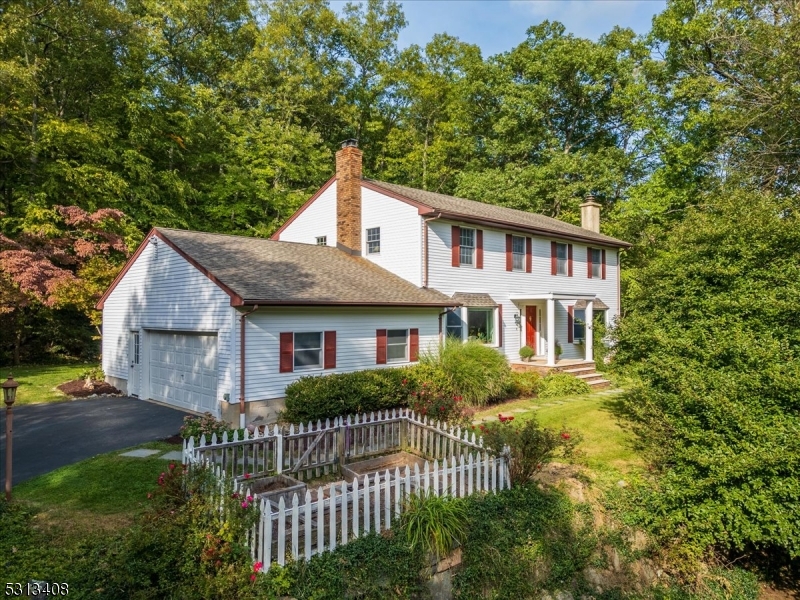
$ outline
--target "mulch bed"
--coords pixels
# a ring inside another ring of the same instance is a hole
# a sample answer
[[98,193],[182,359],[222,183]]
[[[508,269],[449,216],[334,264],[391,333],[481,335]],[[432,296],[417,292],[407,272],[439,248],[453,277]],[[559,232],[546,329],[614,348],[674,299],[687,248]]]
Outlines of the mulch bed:
[[170,444],[182,445],[183,443],[183,438],[179,435],[176,434],[166,438],[160,441]]
[[102,395],[119,394],[122,392],[108,383],[99,381],[95,381],[92,388],[85,388],[85,380],[81,379],[76,379],[57,386],[57,389],[74,398],[82,398],[94,395]]

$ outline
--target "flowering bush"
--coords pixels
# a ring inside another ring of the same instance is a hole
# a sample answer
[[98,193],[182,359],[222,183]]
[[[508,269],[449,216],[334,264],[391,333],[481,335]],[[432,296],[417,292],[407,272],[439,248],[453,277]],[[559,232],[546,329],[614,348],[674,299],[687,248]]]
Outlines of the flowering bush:
[[230,437],[234,430],[229,426],[227,422],[217,419],[213,414],[207,412],[200,416],[188,416],[184,417],[184,423],[180,430],[180,434],[185,440],[193,436],[197,441],[204,434],[208,440],[214,433],[220,438],[226,431]]
[[541,427],[535,418],[531,418],[522,424],[513,425],[514,417],[500,414],[498,421],[480,425],[478,429],[483,436],[485,446],[501,454],[507,446],[509,450],[509,472],[512,483],[519,484],[530,480],[543,464],[557,456],[570,457],[581,440],[580,434],[564,428],[560,431]]
[[447,422],[448,424],[465,426],[469,424],[474,413],[473,409],[466,405],[462,396],[454,392],[446,379],[437,376],[436,369],[424,366],[416,368],[413,372],[413,376],[402,380],[401,384],[408,392],[408,406],[419,415],[432,419]]

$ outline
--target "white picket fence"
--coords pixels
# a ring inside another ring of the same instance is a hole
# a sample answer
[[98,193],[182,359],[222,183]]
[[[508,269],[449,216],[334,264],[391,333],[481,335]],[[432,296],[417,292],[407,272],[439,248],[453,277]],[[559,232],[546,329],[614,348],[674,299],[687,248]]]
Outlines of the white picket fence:
[[462,454],[457,461],[454,457],[440,465],[438,460],[425,462],[422,469],[416,464],[413,469],[406,467],[402,473],[399,468],[354,479],[352,483],[342,482],[329,486],[327,490],[320,487],[314,492],[306,491],[303,497],[295,493],[289,505],[281,497],[276,508],[263,499],[260,505],[261,514],[259,523],[250,536],[251,551],[254,559],[263,563],[266,570],[273,562],[283,566],[290,558],[308,560],[315,555],[335,548],[372,531],[377,533],[390,528],[403,511],[407,494],[421,492],[458,497],[463,497],[480,492],[494,492],[511,487],[505,457],[494,457],[485,452],[483,455],[468,454],[466,460]]
[[275,563],[283,566],[290,558],[306,560],[368,533],[388,529],[402,513],[407,495],[420,492],[458,497],[510,488],[507,453],[496,457],[483,447],[483,440],[472,431],[450,426],[405,409],[336,418],[332,421],[286,426],[268,426],[252,434],[212,437],[209,442],[203,435],[196,445],[192,437],[184,443],[183,462],[188,465],[203,465],[214,470],[221,491],[229,477],[233,482],[233,488],[245,497],[251,495],[243,475],[248,474],[253,477],[285,473],[307,480],[339,470],[340,465],[399,450],[406,450],[428,459],[421,465],[364,475],[349,482],[343,481],[293,496],[290,504],[281,496],[276,506],[265,499],[259,501],[260,519],[248,536],[253,560],[262,562],[265,570]]
[[406,450],[434,459],[443,459],[483,450],[483,440],[475,435],[474,431],[451,426],[406,409],[392,409],[375,413],[337,417],[331,421],[285,426],[274,425],[261,428],[250,434],[246,429],[241,439],[236,431],[229,440],[226,432],[220,439],[214,434],[209,441],[204,435],[196,443],[193,437],[184,442],[184,464],[209,462],[220,467],[227,476],[291,473],[301,480],[308,480],[337,471],[339,462],[350,462],[397,450]]

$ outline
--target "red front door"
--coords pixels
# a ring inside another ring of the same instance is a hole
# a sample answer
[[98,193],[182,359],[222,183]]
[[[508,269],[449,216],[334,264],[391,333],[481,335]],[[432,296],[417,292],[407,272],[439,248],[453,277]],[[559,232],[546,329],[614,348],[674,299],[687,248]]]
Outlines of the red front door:
[[526,306],[526,345],[536,351],[536,341],[537,319],[537,306]]

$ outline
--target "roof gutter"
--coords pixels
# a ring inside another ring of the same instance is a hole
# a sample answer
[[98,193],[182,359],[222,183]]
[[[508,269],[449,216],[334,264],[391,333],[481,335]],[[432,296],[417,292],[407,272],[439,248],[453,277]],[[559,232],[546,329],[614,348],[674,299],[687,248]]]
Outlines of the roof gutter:
[[256,304],[248,311],[241,314],[240,319],[240,384],[239,407],[239,428],[244,428],[246,424],[245,407],[245,392],[246,372],[245,367],[246,363],[245,356],[245,330],[246,332],[245,321],[246,317],[258,310],[259,306]]

